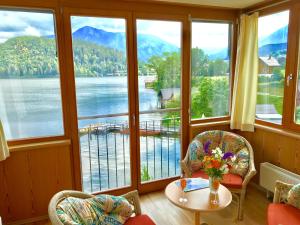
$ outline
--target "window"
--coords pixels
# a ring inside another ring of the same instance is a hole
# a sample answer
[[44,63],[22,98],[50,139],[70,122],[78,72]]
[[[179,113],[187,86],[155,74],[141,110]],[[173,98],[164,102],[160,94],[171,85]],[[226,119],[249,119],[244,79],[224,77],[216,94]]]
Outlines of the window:
[[262,17],[259,18],[258,30],[259,52],[259,66],[258,85],[257,94],[256,117],[258,119],[278,124],[282,124],[283,99],[284,91],[285,73],[286,59],[288,36],[289,11],[282,12]]
[[53,14],[37,12],[0,10],[0,79],[0,119],[2,120],[5,132],[8,139],[17,139],[35,137],[61,135],[64,133],[62,114],[62,108],[60,88],[60,79],[56,46],[56,40]]
[[296,124],[300,125],[300,49],[299,47],[298,58],[298,72],[297,70],[298,76],[296,82],[296,91],[295,100],[296,102],[295,107],[295,111],[294,120]]
[[231,64],[230,55],[231,51],[230,46],[230,41],[231,25],[227,23],[199,22],[192,22],[192,38],[191,61],[191,119],[199,119],[225,116],[229,115],[230,109],[230,80],[231,76],[230,65]]
[[180,175],[180,158],[181,154],[180,131],[181,119],[180,115],[181,101],[181,50],[181,32],[182,26],[181,22],[165,20],[154,20],[138,19],[136,23],[137,31],[137,47],[139,72],[138,76],[139,84],[138,90],[139,98],[139,111],[140,117],[139,121],[140,137],[140,155],[141,181],[144,182],[157,180]]

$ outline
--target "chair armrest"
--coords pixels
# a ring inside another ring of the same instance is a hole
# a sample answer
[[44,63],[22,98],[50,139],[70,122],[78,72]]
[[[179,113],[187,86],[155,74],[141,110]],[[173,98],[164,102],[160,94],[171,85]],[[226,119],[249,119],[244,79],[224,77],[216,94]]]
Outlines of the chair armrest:
[[248,149],[250,155],[249,162],[249,169],[243,180],[242,187],[245,188],[246,188],[248,184],[252,178],[253,177],[255,176],[257,172],[255,168],[254,160],[254,156],[253,149],[249,142],[243,137],[242,138],[244,141]]
[[130,192],[129,192],[123,195],[122,196],[128,200],[128,202],[134,206],[134,211],[135,215],[140,215],[141,213],[141,208],[140,204],[139,195],[137,190],[135,190]]
[[275,186],[274,196],[273,201],[275,203],[281,203],[281,202],[286,200],[287,195],[289,191],[293,186],[293,184],[288,184],[277,180]]
[[192,177],[192,171],[190,170],[189,163],[189,150],[188,150],[185,157],[181,162],[181,165],[182,171],[184,175],[184,177]]

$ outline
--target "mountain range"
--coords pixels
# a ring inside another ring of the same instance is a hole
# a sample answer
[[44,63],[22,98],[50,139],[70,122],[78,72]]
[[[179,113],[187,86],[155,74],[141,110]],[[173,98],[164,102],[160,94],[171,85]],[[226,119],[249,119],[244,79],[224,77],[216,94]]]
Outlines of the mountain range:
[[[85,27],[80,28],[73,33],[73,39],[77,40],[81,40],[89,42],[110,48],[117,49],[117,50],[125,52],[126,48],[126,37],[125,33],[121,32],[108,32],[104,30],[88,26],[83,26]],[[154,35],[142,34],[138,34],[137,43],[138,41],[138,56],[139,60],[143,61],[147,61],[151,56],[156,55],[161,55],[165,52],[175,52],[179,51],[178,47],[163,40]]]
[[[126,37],[125,33],[121,32],[110,32],[92,27],[88,26],[85,26],[73,32],[73,38],[76,40],[82,40],[106,47],[116,49],[125,52],[126,46]],[[159,38],[157,36],[145,34],[137,34],[138,52],[138,56],[139,60],[146,62],[151,56],[156,55],[162,55],[163,52],[175,52],[180,51],[178,47]],[[259,52],[260,56],[264,56],[273,55],[279,52],[283,53],[286,52],[287,46],[287,38],[288,26],[286,26],[281,28],[269,35],[259,40]],[[204,50],[211,60],[220,59],[228,59],[228,49],[224,48],[218,52],[212,51],[208,51]]]

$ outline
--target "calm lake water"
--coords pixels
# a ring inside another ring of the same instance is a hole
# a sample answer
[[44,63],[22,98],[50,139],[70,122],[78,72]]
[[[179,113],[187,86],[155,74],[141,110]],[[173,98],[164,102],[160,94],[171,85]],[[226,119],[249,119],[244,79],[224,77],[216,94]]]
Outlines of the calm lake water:
[[[26,138],[30,137],[58,135],[63,134],[62,113],[60,88],[59,79],[0,79],[0,117],[3,123],[8,139]],[[109,133],[106,135],[85,135],[80,138],[81,144],[81,153],[83,184],[84,190],[89,192],[122,186],[130,184],[130,156],[129,135],[117,133]],[[128,113],[128,102],[127,77],[100,77],[98,78],[76,78],[77,111],[79,117],[123,113]],[[152,179],[171,176],[179,173],[179,167],[180,145],[178,138],[156,137],[140,137],[141,149],[141,165],[146,167],[148,164],[148,171]],[[158,103],[158,98],[156,92],[151,89],[146,89],[144,83],[144,77],[139,78],[139,97],[140,111],[151,110],[157,109]],[[128,121],[128,116],[121,116],[123,117],[95,119],[79,120],[79,128],[85,127],[89,125],[101,122],[122,123]],[[164,116],[158,113],[142,115],[140,121],[146,121],[161,120]]]

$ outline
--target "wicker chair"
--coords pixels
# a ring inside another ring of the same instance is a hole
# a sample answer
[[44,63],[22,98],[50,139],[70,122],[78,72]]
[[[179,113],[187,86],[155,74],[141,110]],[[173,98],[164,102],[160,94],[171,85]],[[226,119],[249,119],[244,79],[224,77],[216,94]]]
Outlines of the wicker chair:
[[[230,132],[215,130],[213,131],[207,131],[202,133],[198,135],[193,139],[195,139],[200,135],[204,135],[213,133],[213,132],[217,134],[221,137],[225,134],[229,134],[233,136],[242,140],[247,148],[249,152],[249,156],[250,156],[248,172],[240,182],[240,185],[236,186],[231,186],[230,184],[221,182],[224,186],[225,186],[234,194],[238,197],[238,219],[241,220],[243,219],[243,205],[245,197],[246,191],[247,186],[252,177],[256,174],[256,171],[254,163],[254,159],[253,150],[249,142],[244,138],[236,134]],[[206,178],[208,177],[204,176],[200,175],[200,176],[193,174],[193,173],[190,166],[190,157],[189,159],[190,151],[190,145],[189,147],[185,157],[181,162],[181,167],[183,171],[185,177],[201,177]]]
[[[93,195],[85,193],[78,191],[67,190],[65,191],[61,191],[54,195],[50,201],[48,208],[48,212],[50,220],[53,225],[63,225],[63,224],[58,217],[56,212],[56,208],[59,202],[63,200],[68,197],[73,197],[80,198],[84,199],[94,197]],[[123,195],[133,207],[134,217],[132,217],[124,224],[127,225],[141,224],[150,225],[155,225],[155,224],[147,215],[143,215],[141,214],[141,210],[138,192],[135,190],[130,192]]]
[[287,201],[286,200],[289,190],[295,185],[285,183],[280,181],[276,181],[273,202],[272,204],[269,204],[267,214],[268,225],[276,225],[281,224],[286,225],[284,224],[291,225],[296,225],[300,224],[300,209],[298,209],[290,205],[286,204],[283,204]]

